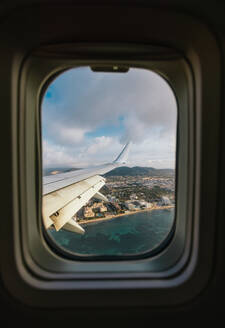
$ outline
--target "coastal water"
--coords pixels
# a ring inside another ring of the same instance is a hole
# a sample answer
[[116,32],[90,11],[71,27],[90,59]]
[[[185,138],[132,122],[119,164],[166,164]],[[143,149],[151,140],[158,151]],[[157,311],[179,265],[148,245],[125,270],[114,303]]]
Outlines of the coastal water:
[[85,234],[81,235],[63,230],[57,232],[54,230],[50,230],[49,232],[55,243],[64,249],[77,255],[136,255],[150,251],[156,248],[165,240],[172,228],[174,220],[174,208],[170,209],[160,209],[145,212],[141,212],[130,215],[114,218],[110,220],[85,224],[82,225],[85,230]]

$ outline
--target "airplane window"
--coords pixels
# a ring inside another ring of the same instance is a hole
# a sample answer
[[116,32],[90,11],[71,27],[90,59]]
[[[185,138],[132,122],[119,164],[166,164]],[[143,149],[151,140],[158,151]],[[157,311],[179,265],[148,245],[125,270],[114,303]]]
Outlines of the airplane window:
[[123,257],[149,255],[166,245],[172,235],[175,219],[176,196],[175,198],[177,110],[176,98],[169,84],[158,74],[149,70],[137,68],[121,69],[117,66],[113,66],[112,71],[94,70],[89,67],[82,67],[70,69],[60,75],[48,86],[42,101],[42,124],[43,194],[42,203],[43,225],[47,238],[51,245],[64,254],[85,258],[102,257]]

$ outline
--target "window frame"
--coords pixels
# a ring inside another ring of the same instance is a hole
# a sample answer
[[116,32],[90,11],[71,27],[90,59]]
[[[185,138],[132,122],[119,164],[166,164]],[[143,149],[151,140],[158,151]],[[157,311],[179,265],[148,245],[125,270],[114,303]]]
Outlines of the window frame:
[[[2,274],[4,283],[13,295],[20,291],[19,299],[29,305],[46,307],[87,306],[130,306],[138,304],[148,306],[168,306],[181,304],[195,297],[206,287],[212,273],[214,234],[215,224],[212,219],[216,211],[217,178],[213,170],[217,168],[218,148],[218,135],[208,134],[209,120],[213,127],[219,126],[220,90],[213,87],[220,84],[220,59],[216,41],[206,26],[185,15],[171,12],[166,13],[156,9],[142,9],[143,18],[148,14],[154,19],[149,19],[149,33],[152,39],[147,41],[154,44],[154,36],[159,44],[166,44],[178,49],[185,61],[185,72],[188,86],[189,130],[189,139],[187,149],[189,164],[187,175],[187,182],[189,186],[187,209],[190,216],[187,220],[187,234],[178,236],[185,243],[182,252],[173,263],[163,262],[164,268],[155,266],[152,270],[137,272],[137,270],[127,272],[127,264],[124,272],[113,272],[110,266],[103,267],[101,272],[82,271],[78,274],[72,273],[68,261],[60,262],[60,257],[49,249],[41,233],[40,220],[40,155],[39,116],[39,101],[42,88],[49,77],[68,67],[60,63],[59,57],[53,62],[54,53],[37,52],[35,56],[30,56],[30,45],[21,56],[19,45],[16,53],[7,57],[8,65],[2,75],[12,93],[13,101],[7,104],[12,112],[12,153],[13,165],[12,169],[13,191],[13,217],[5,225],[5,230],[13,244],[4,242],[10,258],[7,264],[8,257],[3,257]],[[110,47],[103,41],[104,52],[98,60],[107,62],[109,56],[114,59],[115,43]],[[159,16],[171,27],[166,31],[159,28],[155,37],[151,30]],[[174,75],[170,82],[174,83],[181,78],[180,72],[175,69],[168,72]],[[177,18],[181,22],[180,29],[169,25],[173,18]],[[97,45],[92,54],[95,61],[101,45]],[[131,19],[138,13],[135,7],[127,19]],[[8,72],[13,82],[10,89],[6,76]],[[208,64],[210,59],[214,61],[213,71]],[[206,259],[203,250],[207,246],[209,251]],[[207,147],[209,147],[213,158],[207,156]],[[38,63],[42,54],[48,57]],[[196,33],[196,38],[191,38],[191,31]],[[69,62],[78,65],[77,58]],[[128,296],[135,290],[135,298]],[[13,282],[8,272],[15,275]],[[212,53],[207,52],[210,42]],[[37,70],[32,78],[32,69]],[[183,150],[179,146],[179,157]],[[30,33],[26,42],[30,43]],[[57,70],[55,64],[57,60],[59,65]],[[88,62],[83,59],[79,64]],[[140,60],[143,68],[143,56]],[[39,189],[35,189],[34,180]],[[93,17],[98,17],[98,10]],[[140,43],[134,48],[141,48]],[[178,165],[185,164],[178,160]],[[212,101],[215,108],[212,112]],[[120,56],[118,62],[123,63]],[[120,54],[121,55],[121,44],[119,44]],[[209,168],[213,171],[208,175]],[[35,47],[41,47],[36,42]],[[136,62],[133,57],[130,62]],[[59,18],[61,12],[58,7]],[[179,166],[177,172],[181,174]],[[130,52],[130,43],[127,48]],[[182,38],[184,33],[187,38]],[[164,64],[161,58],[160,64]],[[42,69],[38,73],[38,67]],[[163,69],[161,73],[166,75]]]
[[[167,270],[182,257],[183,249],[188,253],[185,243],[190,242],[189,237],[185,238],[181,238],[182,234],[188,236],[187,223],[191,220],[187,212],[183,210],[187,205],[187,198],[181,199],[181,195],[188,195],[190,192],[187,185],[188,164],[188,144],[190,144],[187,133],[188,129],[185,122],[189,122],[190,118],[187,115],[188,94],[184,95],[183,88],[189,93],[188,80],[188,66],[182,59],[178,59],[166,61],[162,61],[126,60],[115,60],[115,55],[113,60],[98,59],[82,61],[82,60],[69,61],[65,64],[64,60],[57,60],[54,67],[49,68],[50,62],[53,67],[55,61],[35,58],[28,70],[26,85],[29,88],[26,93],[24,119],[20,122],[27,124],[19,130],[28,132],[23,138],[27,141],[27,152],[23,153],[30,171],[24,172],[24,179],[26,183],[27,197],[34,195],[33,177],[37,176],[42,177],[42,172],[41,162],[42,155],[40,135],[41,124],[40,109],[42,100],[42,96],[53,77],[68,68],[98,64],[105,64],[131,66],[154,70],[161,73],[169,82],[173,89],[178,89],[178,83],[182,94],[183,99],[181,104],[181,98],[178,91],[176,95],[178,105],[178,127],[177,164],[176,189],[178,190],[176,198],[175,220],[176,222],[174,235],[170,242],[161,253],[148,257],[137,257],[129,259],[120,260],[102,260],[101,262],[93,260],[88,262],[74,256],[73,260],[68,257],[60,257],[58,252],[56,259],[52,257],[53,247],[50,251],[49,245],[46,241],[43,234],[41,214],[42,211],[41,202],[39,201],[37,212],[39,215],[35,218],[35,206],[34,199],[42,199],[41,184],[41,179],[39,179],[38,187],[39,193],[31,199],[27,198],[26,202],[27,206],[27,216],[29,219],[26,223],[28,231],[25,241],[32,253],[32,259],[47,271],[52,271],[53,269],[66,277],[66,273],[74,274],[74,278],[79,277],[84,277],[84,273],[90,276],[94,273],[98,273],[107,280],[108,273],[114,273],[120,277],[125,273],[132,276],[132,273],[139,277],[147,276],[156,278],[158,276],[169,276]],[[35,89],[32,77],[41,73],[40,66],[44,66],[46,64],[47,69],[40,78]],[[133,56],[139,56],[143,58],[143,51],[147,52],[146,48],[136,50]],[[171,71],[174,75],[179,73],[180,78],[176,81],[168,75]],[[34,167],[31,164],[29,158],[37,156]],[[38,231],[33,228],[35,222],[38,222]],[[87,52],[91,58],[92,46]],[[35,130],[29,128],[35,126],[36,121],[38,126]],[[101,51],[106,51],[106,45]],[[34,242],[37,247],[31,247]],[[37,103],[34,102],[35,93]],[[39,149],[36,156],[35,149]],[[186,166],[182,165],[178,163],[186,163]],[[179,112],[180,107],[183,112]],[[118,54],[122,53],[120,49]],[[42,253],[39,251],[42,247]],[[191,169],[191,162],[189,166]],[[192,183],[191,179],[188,180]]]

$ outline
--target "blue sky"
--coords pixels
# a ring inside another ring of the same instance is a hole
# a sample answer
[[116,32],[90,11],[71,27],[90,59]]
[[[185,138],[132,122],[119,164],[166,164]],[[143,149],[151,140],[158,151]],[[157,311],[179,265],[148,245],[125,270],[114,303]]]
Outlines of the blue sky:
[[98,165],[113,160],[121,150],[126,141],[131,140],[132,144],[128,166],[151,166],[158,168],[175,167],[176,128],[177,114],[176,101],[172,91],[166,81],[156,73],[142,69],[130,69],[128,73],[93,73],[88,66],[69,70],[63,73],[52,82],[45,93],[42,104],[43,167],[86,167],[94,164]]

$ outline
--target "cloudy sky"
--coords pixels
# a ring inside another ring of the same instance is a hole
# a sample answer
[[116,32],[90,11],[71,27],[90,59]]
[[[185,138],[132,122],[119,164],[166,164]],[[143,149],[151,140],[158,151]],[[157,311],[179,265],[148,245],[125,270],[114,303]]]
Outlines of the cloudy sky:
[[109,162],[115,159],[128,140],[132,141],[129,158],[128,166],[146,166],[158,168],[175,168],[177,110],[176,102],[173,92],[165,80],[156,73],[141,69],[130,69],[128,73],[93,73],[89,67],[69,69],[68,71],[63,73],[52,82],[45,93],[42,104],[43,167],[86,167]]

